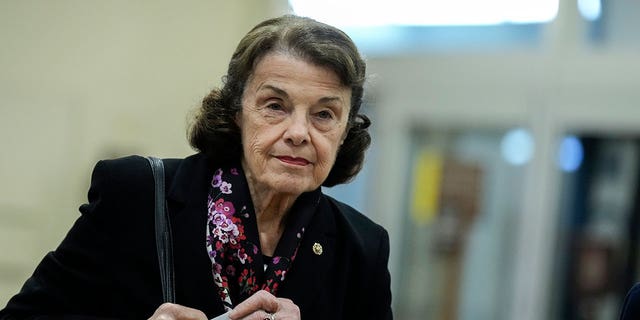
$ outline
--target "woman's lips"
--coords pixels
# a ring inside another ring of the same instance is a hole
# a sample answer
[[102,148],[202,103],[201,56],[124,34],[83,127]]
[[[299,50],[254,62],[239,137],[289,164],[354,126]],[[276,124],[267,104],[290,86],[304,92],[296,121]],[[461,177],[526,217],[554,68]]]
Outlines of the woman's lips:
[[292,157],[284,156],[278,156],[277,158],[281,161],[286,163],[289,164],[301,166],[305,166],[311,163],[307,160],[303,158]]

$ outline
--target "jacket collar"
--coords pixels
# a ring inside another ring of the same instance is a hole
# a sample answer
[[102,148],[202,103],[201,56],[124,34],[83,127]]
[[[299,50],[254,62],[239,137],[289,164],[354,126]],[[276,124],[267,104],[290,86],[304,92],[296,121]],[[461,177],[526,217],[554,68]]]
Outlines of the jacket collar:
[[[184,203],[194,200],[206,201],[206,194],[211,179],[213,175],[213,162],[201,152],[188,157],[174,164],[175,172],[168,194],[168,198],[177,202]],[[204,194],[204,200],[201,199],[202,194]],[[170,163],[169,166],[173,165]]]

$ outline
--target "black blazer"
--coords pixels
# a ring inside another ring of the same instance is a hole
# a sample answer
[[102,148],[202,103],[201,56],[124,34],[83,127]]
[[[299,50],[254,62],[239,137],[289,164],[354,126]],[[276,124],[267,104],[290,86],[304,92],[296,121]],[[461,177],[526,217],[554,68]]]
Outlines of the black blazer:
[[640,319],[640,283],[633,286],[628,292],[624,301],[620,316],[620,320],[635,320]]
[[[94,169],[87,203],[80,207],[81,215],[57,249],[45,256],[19,293],[12,298],[0,313],[0,318],[21,318],[36,315],[71,318],[118,318],[147,319],[162,302],[162,298],[154,232],[154,189],[150,166],[145,158],[132,156],[120,159],[100,161]],[[388,234],[384,229],[354,209],[323,195],[318,210],[306,231],[296,258],[278,295],[292,300],[300,307],[302,319],[392,319],[391,307],[390,278],[387,266],[389,253]],[[212,277],[211,264],[205,248],[206,212],[208,186],[214,170],[212,162],[200,153],[182,160],[165,159],[167,195],[174,244],[176,303],[202,310],[210,318],[224,312]],[[323,254],[313,254],[312,245],[317,242],[323,246]]]

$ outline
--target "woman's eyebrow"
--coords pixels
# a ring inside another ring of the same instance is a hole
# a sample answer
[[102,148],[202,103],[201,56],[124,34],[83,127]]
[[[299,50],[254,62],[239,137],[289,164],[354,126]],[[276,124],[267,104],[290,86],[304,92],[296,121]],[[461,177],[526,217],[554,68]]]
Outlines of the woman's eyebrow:
[[[289,99],[289,97],[288,93],[284,90],[275,86],[268,84],[266,84],[259,87],[257,91],[266,90],[270,90],[283,97],[287,99]],[[320,104],[324,104],[334,102],[334,101],[341,102],[343,101],[342,97],[338,96],[326,96],[328,97],[323,97],[318,100],[317,103]]]
[[280,88],[276,87],[272,85],[267,84],[262,86],[257,90],[260,91],[264,89],[265,89],[273,91],[279,95],[283,96],[283,97],[288,99],[289,97],[288,93],[284,90]]
[[342,102],[343,99],[341,97],[337,96],[331,96],[327,97],[324,97],[318,100],[319,105],[320,104],[323,104],[333,102],[335,101]]

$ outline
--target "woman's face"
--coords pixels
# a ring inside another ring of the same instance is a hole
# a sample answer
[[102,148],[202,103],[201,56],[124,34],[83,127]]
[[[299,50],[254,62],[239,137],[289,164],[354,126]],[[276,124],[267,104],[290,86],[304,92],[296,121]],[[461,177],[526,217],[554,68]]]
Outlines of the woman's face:
[[318,188],[327,177],[335,161],[338,150],[345,136],[351,100],[351,89],[342,85],[339,78],[332,70],[314,65],[291,55],[283,53],[270,53],[263,57],[255,67],[245,86],[242,101],[242,110],[237,117],[237,122],[241,130],[243,153],[242,165],[247,175],[247,179],[254,190],[297,195]]

